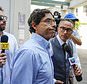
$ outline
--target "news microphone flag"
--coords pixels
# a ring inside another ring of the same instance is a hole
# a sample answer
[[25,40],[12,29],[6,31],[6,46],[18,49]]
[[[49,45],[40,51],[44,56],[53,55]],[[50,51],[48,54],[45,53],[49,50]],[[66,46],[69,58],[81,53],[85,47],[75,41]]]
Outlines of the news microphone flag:
[[70,65],[72,65],[77,64],[75,58],[76,57],[70,57],[69,59]]
[[0,50],[4,49],[7,50],[9,49],[9,43],[2,42],[4,43],[0,42]]
[[0,46],[0,50],[2,50],[1,53],[5,53],[6,52],[4,51],[9,49],[8,36],[6,35],[2,35],[1,38]]

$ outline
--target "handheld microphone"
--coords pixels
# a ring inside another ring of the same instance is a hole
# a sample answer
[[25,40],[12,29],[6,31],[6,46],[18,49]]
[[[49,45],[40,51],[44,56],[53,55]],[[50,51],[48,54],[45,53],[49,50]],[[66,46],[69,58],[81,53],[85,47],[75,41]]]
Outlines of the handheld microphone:
[[71,47],[69,45],[65,44],[64,47],[65,51],[68,53],[70,58],[69,59],[70,65],[72,65],[76,64],[75,58],[74,58],[73,54],[73,50],[71,50]]
[[[0,47],[1,53],[5,53],[5,50],[9,49],[8,38],[8,36],[6,35],[2,35],[1,38]],[[1,81],[3,84],[3,65],[0,67],[2,67],[1,70]]]
[[1,36],[0,49],[2,50],[1,53],[5,53],[6,52],[4,51],[9,49],[8,39],[8,36],[7,35],[3,35]]
[[[73,51],[70,46],[66,44],[65,46],[64,44],[64,48],[66,52],[70,55],[69,61],[70,63],[73,67],[74,69],[76,65],[76,63],[75,59],[73,55]],[[81,75],[75,76],[77,81],[79,82],[82,81],[82,73]]]

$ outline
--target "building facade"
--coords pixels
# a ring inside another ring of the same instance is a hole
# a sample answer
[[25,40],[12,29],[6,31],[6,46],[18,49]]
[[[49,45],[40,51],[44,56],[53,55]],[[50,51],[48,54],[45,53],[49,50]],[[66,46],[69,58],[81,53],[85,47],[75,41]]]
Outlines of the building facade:
[[10,33],[14,34],[14,35],[16,38],[19,44],[21,45],[29,36],[28,27],[29,29],[27,22],[28,18],[30,14],[31,0],[0,0],[0,6],[2,6],[4,10],[4,11],[8,18],[7,22],[7,26],[6,31]]

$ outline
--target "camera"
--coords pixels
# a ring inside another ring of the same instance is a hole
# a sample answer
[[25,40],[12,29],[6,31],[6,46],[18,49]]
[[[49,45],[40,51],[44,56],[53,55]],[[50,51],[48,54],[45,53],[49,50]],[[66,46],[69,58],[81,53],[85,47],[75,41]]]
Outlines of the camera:
[[57,28],[60,21],[61,17],[60,13],[57,11],[55,11],[53,16],[56,22],[56,30],[57,32]]

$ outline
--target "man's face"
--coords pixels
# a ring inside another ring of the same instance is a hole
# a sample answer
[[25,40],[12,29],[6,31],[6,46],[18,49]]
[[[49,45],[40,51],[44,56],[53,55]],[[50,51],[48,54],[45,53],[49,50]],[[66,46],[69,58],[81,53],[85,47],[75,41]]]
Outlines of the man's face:
[[54,19],[52,15],[50,13],[46,13],[44,18],[42,18],[39,24],[35,26],[36,28],[35,29],[37,34],[41,35],[43,37],[47,40],[48,40],[53,37],[55,36],[55,28],[56,24]]
[[1,31],[5,30],[7,17],[5,16],[4,15],[3,11],[0,11],[0,31]]
[[67,38],[68,40],[73,31],[73,24],[71,22],[67,21],[61,21],[58,28],[58,32],[59,36],[61,39],[62,40],[65,42],[66,42]]

